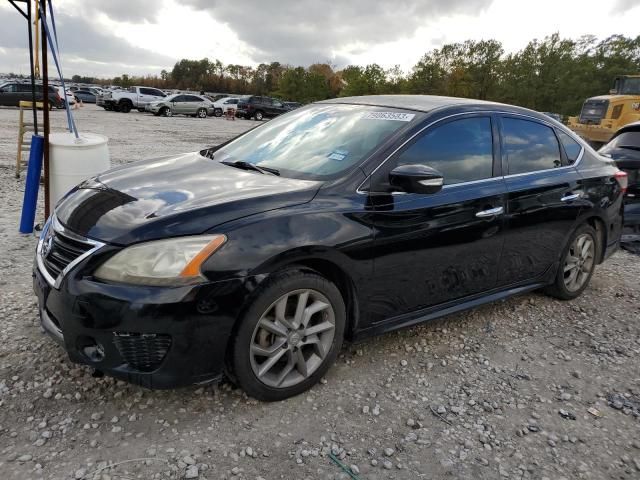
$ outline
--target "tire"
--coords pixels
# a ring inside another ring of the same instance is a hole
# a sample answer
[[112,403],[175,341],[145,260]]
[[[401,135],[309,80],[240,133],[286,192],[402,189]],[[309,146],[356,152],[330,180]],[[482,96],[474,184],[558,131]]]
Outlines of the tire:
[[217,117],[222,117],[223,113],[222,109],[218,108],[215,108],[214,111],[214,116]]
[[160,114],[165,117],[170,117],[172,116],[172,112],[170,108],[168,107],[164,107],[160,110]]
[[570,300],[579,296],[587,287],[595,269],[601,250],[599,237],[594,228],[589,225],[585,224],[577,228],[571,237],[562,254],[559,266],[554,283],[544,289],[545,293],[561,300]]
[[261,111],[259,110],[255,112],[254,117],[256,121],[262,121],[264,117],[264,113]]
[[207,112],[206,108],[199,108],[196,113],[196,116],[199,118],[207,118]]
[[138,112],[143,113],[145,112],[145,109],[143,108],[138,108],[138,110],[137,108]]
[[119,111],[123,113],[128,113],[130,112],[132,108],[132,104],[128,101],[124,101],[119,103]]
[[[241,319],[236,333],[232,340],[228,375],[250,396],[263,401],[279,401],[299,394],[307,390],[320,380],[334,362],[342,345],[346,320],[346,313],[343,298],[335,285],[320,275],[296,270],[289,270],[276,275],[260,287]],[[283,303],[287,327],[275,319],[276,311]],[[311,306],[315,306],[304,327],[304,312],[308,313]],[[305,335],[311,328],[317,328],[312,335]],[[264,329],[265,325],[274,330]],[[300,305],[306,307],[303,311]]]

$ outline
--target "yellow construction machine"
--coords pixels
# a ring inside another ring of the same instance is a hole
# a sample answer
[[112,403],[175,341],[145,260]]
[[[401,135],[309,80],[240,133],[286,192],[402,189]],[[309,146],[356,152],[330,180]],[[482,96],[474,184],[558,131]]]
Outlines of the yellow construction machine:
[[640,120],[640,74],[617,76],[614,81],[613,88],[609,91],[609,95],[604,95],[588,98],[584,103],[580,115],[576,117],[568,117],[568,127],[596,147],[608,142],[616,131],[624,125]]

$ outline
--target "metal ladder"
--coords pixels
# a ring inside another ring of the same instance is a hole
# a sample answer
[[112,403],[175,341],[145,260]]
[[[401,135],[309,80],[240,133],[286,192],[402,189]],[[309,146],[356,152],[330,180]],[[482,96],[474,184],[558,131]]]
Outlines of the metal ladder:
[[[29,122],[24,122],[24,114],[25,110],[31,111],[33,103],[30,101],[19,101],[19,127],[17,147],[16,166],[15,177],[20,178],[21,171],[27,166],[28,160],[28,153],[30,149],[31,141],[30,137],[25,139],[25,133],[33,133],[34,130],[33,121]],[[36,102],[36,106],[39,110],[43,108],[43,102]]]

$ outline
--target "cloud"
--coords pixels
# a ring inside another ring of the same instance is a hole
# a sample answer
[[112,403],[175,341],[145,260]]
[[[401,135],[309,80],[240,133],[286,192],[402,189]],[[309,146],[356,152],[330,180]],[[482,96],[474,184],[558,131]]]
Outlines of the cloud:
[[[60,12],[56,13],[56,25],[58,32],[64,72],[66,76],[75,73],[93,74],[99,72],[112,72],[120,70],[124,73],[131,72],[136,74],[153,72],[157,73],[162,68],[170,68],[177,60],[168,56],[132,45],[127,41],[107,33],[97,24],[86,20],[84,16],[73,16],[67,13],[71,9],[66,9],[64,13]],[[0,55],[0,70],[20,68],[23,72],[28,70],[28,38],[26,30],[26,23],[17,12],[4,8],[0,8],[0,24],[4,27],[0,38],[0,48],[5,49],[5,53]],[[51,72],[55,66],[51,62]]]
[[[153,23],[157,16],[163,2],[159,1],[150,2],[147,0],[108,0],[100,2],[96,5],[91,5],[90,10],[94,12],[101,11],[113,20],[122,21],[133,23],[139,23],[148,22]],[[82,9],[86,8],[86,1],[83,8],[81,5]]]
[[612,5],[610,11],[615,14],[623,14],[630,10],[639,6],[638,0],[615,0]]
[[270,61],[274,59],[293,64],[308,64],[319,61],[332,60],[338,64],[347,60],[337,57],[336,53],[350,47],[360,51],[370,45],[411,37],[416,29],[440,16],[472,12],[478,13],[490,6],[493,0],[401,0],[392,2],[363,0],[353,0],[338,2],[327,2],[319,0],[249,0],[241,2],[230,2],[223,0],[184,0],[184,4],[207,11],[217,20],[228,24],[230,28],[238,34],[239,38],[258,51],[256,61]]

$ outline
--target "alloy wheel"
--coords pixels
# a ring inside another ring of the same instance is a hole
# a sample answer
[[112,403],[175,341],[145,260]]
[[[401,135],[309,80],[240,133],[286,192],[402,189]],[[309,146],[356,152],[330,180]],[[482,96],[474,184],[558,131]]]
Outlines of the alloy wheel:
[[204,109],[199,109],[197,113],[198,117],[201,118],[206,118],[207,116],[207,111]]
[[594,265],[595,255],[595,243],[591,235],[584,233],[575,238],[570,247],[565,260],[564,269],[564,280],[565,286],[569,291],[574,292],[582,288],[589,277]]
[[250,346],[250,361],[253,372],[259,381],[270,387],[277,388],[291,387],[302,382],[316,371],[324,362],[331,349],[335,334],[335,312],[329,300],[320,292],[310,289],[302,289],[289,292],[279,298],[263,313],[254,330]]

